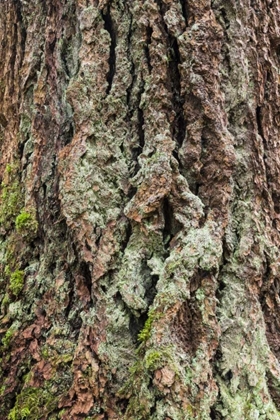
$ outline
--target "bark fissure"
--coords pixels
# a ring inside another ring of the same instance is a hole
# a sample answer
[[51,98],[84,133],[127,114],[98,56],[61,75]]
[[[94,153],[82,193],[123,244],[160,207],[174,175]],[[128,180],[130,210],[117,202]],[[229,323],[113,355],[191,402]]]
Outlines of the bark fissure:
[[181,92],[181,76],[179,68],[181,64],[181,60],[179,47],[177,37],[170,32],[164,18],[165,15],[168,10],[168,6],[159,0],[156,0],[161,16],[161,23],[163,35],[167,39],[167,44],[168,76],[167,84],[169,87],[170,93],[172,97],[172,109],[175,113],[175,117],[173,122],[171,122],[172,130],[172,134],[176,143],[176,148],[174,156],[178,161],[178,151],[182,145],[186,132],[186,122],[184,114],[184,105],[185,99]]
[[117,42],[115,28],[115,24],[113,21],[111,14],[110,5],[107,8],[107,10],[102,12],[102,17],[104,21],[104,29],[109,33],[110,37],[110,51],[108,61],[109,66],[109,70],[107,74],[107,81],[108,85],[106,91],[107,95],[110,93],[112,86],[116,68],[116,48]]
[[126,100],[128,108],[128,118],[131,118],[134,109],[130,109],[130,102],[133,89],[136,79],[137,76],[135,70],[135,63],[134,63],[131,51],[131,44],[133,32],[132,26],[133,24],[133,16],[131,12],[129,12],[130,19],[129,23],[129,27],[127,36],[128,54],[130,65],[131,84],[127,87],[126,92],[127,90],[127,98]]
[[[256,117],[257,127],[258,133],[262,141],[263,147],[263,154],[262,158],[264,166],[265,172],[266,183],[266,187],[269,188],[269,183],[270,179],[269,172],[269,168],[267,164],[267,156],[268,150],[267,145],[267,141],[264,135],[264,133],[262,125],[262,111],[260,106],[256,106]],[[272,200],[273,198],[273,193],[272,195]]]
[[[145,122],[144,117],[144,113],[141,107],[141,102],[142,96],[145,91],[145,83],[142,77],[141,78],[141,82],[138,89],[137,96],[137,100],[134,111],[132,112],[136,112],[137,118],[137,125],[138,143],[137,147],[134,147],[133,152],[133,161],[135,162],[132,176],[136,175],[140,168],[140,166],[138,160],[138,156],[142,153],[144,145],[145,145],[145,133],[144,126]],[[130,195],[133,194],[134,188],[130,188]]]
[[144,49],[147,62],[147,65],[149,73],[151,74],[153,68],[151,62],[150,53],[149,49],[152,41],[152,37],[153,29],[151,26],[147,26],[146,31],[146,40]]
[[10,72],[10,85],[9,94],[12,96],[14,92],[14,88],[15,70],[15,65],[17,54],[18,31],[18,26],[15,22],[13,26],[12,38],[14,43],[13,44],[10,49],[10,60],[9,64]]
[[130,109],[130,103],[132,91],[135,84],[135,82],[137,77],[135,71],[135,65],[132,60],[131,65],[131,69],[130,73],[132,77],[132,80],[130,85],[127,89],[127,97],[126,101],[128,106],[128,116],[129,120],[131,118],[133,113],[133,109]]
[[21,8],[21,4],[19,3],[17,3],[16,11],[17,13],[17,19],[18,23],[17,24],[19,28],[20,38],[20,42],[18,42],[19,51],[17,55],[18,55],[18,65],[20,69],[24,59],[25,47],[26,37],[27,35],[25,27],[23,21],[22,13]]
[[187,27],[188,25],[188,20],[187,5],[187,0],[180,0],[181,8],[182,12],[186,25]]
[[172,96],[173,108],[176,114],[175,120],[173,124],[173,134],[177,147],[176,145],[178,151],[182,145],[186,132],[186,124],[183,107],[185,101],[181,94],[181,78],[179,68],[180,62],[180,54],[177,39],[169,35],[169,40],[171,56],[169,64]]

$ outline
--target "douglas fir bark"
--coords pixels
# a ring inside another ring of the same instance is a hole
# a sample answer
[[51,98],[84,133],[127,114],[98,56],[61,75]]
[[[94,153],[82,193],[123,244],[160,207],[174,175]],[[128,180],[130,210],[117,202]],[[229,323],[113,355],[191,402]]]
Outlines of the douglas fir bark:
[[4,420],[39,419],[137,420],[280,419],[280,233],[280,110],[279,106],[280,4],[277,0],[3,0],[0,4],[0,173],[1,179],[0,204],[0,323],[1,343],[0,418]]

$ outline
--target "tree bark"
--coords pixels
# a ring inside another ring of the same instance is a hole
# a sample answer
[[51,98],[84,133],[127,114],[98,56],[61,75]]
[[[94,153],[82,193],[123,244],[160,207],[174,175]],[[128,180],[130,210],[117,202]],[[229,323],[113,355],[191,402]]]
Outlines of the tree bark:
[[280,413],[280,151],[279,65],[280,57],[280,5],[278,0],[1,0],[0,5],[0,175],[1,179],[0,204],[0,321],[1,347],[0,418],[12,420],[30,419],[116,419],[137,420],[280,419]]

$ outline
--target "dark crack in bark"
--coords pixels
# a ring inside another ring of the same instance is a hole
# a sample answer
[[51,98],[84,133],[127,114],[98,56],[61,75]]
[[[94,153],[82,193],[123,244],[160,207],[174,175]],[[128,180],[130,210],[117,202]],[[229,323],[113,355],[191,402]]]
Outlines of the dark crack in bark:
[[109,66],[109,70],[107,74],[107,81],[108,85],[106,91],[107,95],[110,93],[112,86],[116,68],[116,45],[117,41],[116,39],[115,24],[113,21],[110,11],[110,6],[108,6],[106,12],[102,11],[102,17],[104,21],[104,26],[105,30],[109,33],[111,41],[110,44],[110,52],[108,62]]

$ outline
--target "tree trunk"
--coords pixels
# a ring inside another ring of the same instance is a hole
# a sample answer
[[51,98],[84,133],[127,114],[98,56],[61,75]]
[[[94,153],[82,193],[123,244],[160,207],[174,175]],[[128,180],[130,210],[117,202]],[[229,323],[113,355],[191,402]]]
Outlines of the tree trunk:
[[12,420],[60,419],[64,420],[84,418],[94,420],[276,419],[280,419],[280,148],[279,68],[280,54],[280,4],[277,0],[3,0],[0,4],[0,136],[1,140],[0,171],[1,180],[0,203],[0,321],[1,347],[0,418]]

